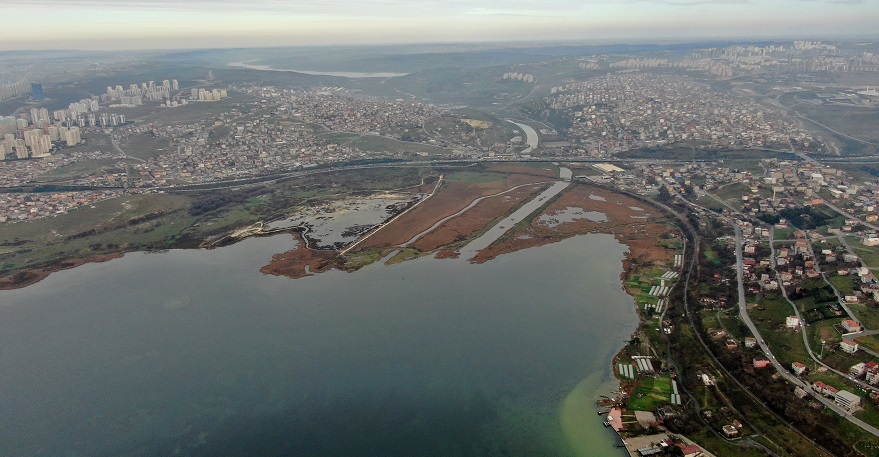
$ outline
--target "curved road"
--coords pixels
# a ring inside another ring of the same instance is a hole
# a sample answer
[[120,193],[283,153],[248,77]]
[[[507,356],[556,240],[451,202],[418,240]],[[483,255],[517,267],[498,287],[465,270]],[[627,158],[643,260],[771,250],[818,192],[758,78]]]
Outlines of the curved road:
[[[759,331],[748,314],[746,298],[744,288],[743,272],[742,235],[740,227],[727,217],[728,222],[732,223],[736,237],[736,269],[738,284],[738,288],[740,317],[758,341],[758,345],[776,369],[780,375],[793,384],[811,392],[810,386],[794,376],[779,362],[766,344]],[[853,416],[833,402],[822,395],[818,394],[813,397],[838,414],[873,435],[879,437],[879,429]]]
[[[770,226],[770,236],[771,266],[783,297],[792,308],[795,315],[801,323],[800,330],[805,348],[812,361],[819,364],[828,370],[844,378],[857,384],[861,387],[867,389],[872,389],[873,386],[851,377],[846,373],[841,372],[827,365],[815,355],[811,347],[808,337],[808,331],[806,327],[805,321],[802,317],[797,306],[789,299],[785,288],[782,281],[779,277],[776,270],[776,261],[774,243],[774,228]],[[839,294],[835,287],[824,277],[825,282],[831,286],[839,298]],[[818,269],[817,262],[815,262],[815,269],[820,272]],[[814,252],[812,252],[812,257],[816,259]],[[846,311],[850,313],[846,306]],[[853,314],[848,315],[853,316]]]
[[[747,312],[747,302],[744,288],[743,269],[743,244],[741,228],[735,221],[727,216],[720,215],[680,197],[692,207],[697,208],[710,214],[715,214],[733,227],[736,239],[736,267],[739,313],[741,318],[758,342],[758,346],[780,375],[793,384],[811,393],[811,387],[798,378],[792,375],[777,359],[766,344],[761,334]],[[853,416],[829,399],[817,393],[813,397],[841,416],[869,433],[879,437],[879,429]]]

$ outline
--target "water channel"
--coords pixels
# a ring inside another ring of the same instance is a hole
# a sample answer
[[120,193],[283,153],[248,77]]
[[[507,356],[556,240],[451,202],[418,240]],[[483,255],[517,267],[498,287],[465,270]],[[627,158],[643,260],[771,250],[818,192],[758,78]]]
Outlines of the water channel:
[[526,143],[528,146],[527,148],[520,152],[520,154],[528,154],[534,149],[538,147],[539,143],[539,137],[537,133],[531,126],[524,124],[515,122],[511,120],[506,120],[515,125],[524,131],[526,135]]
[[572,170],[561,166],[559,169],[561,181],[553,183],[536,197],[522,205],[509,216],[500,221],[484,233],[479,237],[469,243],[461,249],[461,255],[463,258],[470,259],[483,249],[487,247],[505,233],[538,209],[553,197],[560,193],[569,186],[572,176]]

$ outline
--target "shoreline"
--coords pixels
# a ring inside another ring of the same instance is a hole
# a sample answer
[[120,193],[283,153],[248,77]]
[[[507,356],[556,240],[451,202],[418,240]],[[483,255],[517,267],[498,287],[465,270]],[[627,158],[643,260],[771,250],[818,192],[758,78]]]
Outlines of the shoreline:
[[[673,232],[673,218],[659,204],[618,190],[590,184],[574,183],[554,198],[546,200],[542,206],[484,249],[472,261],[482,263],[505,254],[558,242],[574,236],[598,233],[609,234],[628,248],[622,257],[619,278],[621,290],[632,298],[638,320],[630,337],[636,336],[647,320],[639,306],[634,292],[625,284],[642,271],[655,268],[660,264],[671,269],[669,260],[681,251],[660,245],[665,236]],[[276,254],[259,270],[264,274],[297,278],[318,274],[331,269],[351,271],[380,259],[349,265],[342,263],[338,250],[316,250],[308,248],[301,233],[293,231],[289,234],[297,241],[297,249]],[[20,289],[35,284],[55,272],[94,262],[103,262],[122,257],[126,252],[119,252],[74,259],[66,259],[47,266],[19,271],[0,279],[0,290]],[[582,392],[579,384],[567,395],[560,411],[563,432],[574,448],[583,448],[571,426],[594,420],[594,392]],[[614,367],[625,354],[627,347],[625,343],[611,356],[609,384],[602,383],[602,390],[608,387],[621,392],[630,390],[632,381],[624,381]],[[570,220],[562,218],[558,211],[572,206],[591,211],[600,211],[608,216],[604,221],[585,219]],[[441,258],[457,258],[461,247],[452,243],[437,247],[423,254]],[[514,199],[517,203],[527,202],[525,195],[535,199],[533,187],[544,183],[517,184],[523,194]],[[465,211],[431,228],[437,229],[448,222],[460,223],[475,214]],[[561,222],[551,226],[540,222],[540,215],[555,215]],[[374,254],[367,250],[353,252],[354,257]],[[575,415],[579,417],[574,425],[571,408],[575,407],[581,410]],[[621,439],[620,432],[615,430],[615,439]],[[428,231],[431,235],[440,230]],[[649,219],[641,215],[653,215]]]
[[53,273],[78,267],[85,264],[92,263],[101,263],[122,257],[126,254],[125,250],[120,252],[110,253],[78,258],[70,258],[57,261],[45,266],[22,269],[18,271],[0,278],[0,290],[13,290],[28,287],[41,281]]

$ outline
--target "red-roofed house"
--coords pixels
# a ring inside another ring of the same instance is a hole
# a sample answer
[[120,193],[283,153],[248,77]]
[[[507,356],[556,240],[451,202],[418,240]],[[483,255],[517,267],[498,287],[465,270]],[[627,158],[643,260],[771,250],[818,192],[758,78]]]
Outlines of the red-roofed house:
[[757,358],[753,359],[753,367],[756,368],[764,368],[772,364],[771,363],[770,361],[765,359],[755,359]]
[[792,367],[792,371],[798,376],[803,374],[807,368],[806,365],[803,364],[799,362],[793,362]]
[[812,387],[813,390],[823,395],[827,396],[831,396],[835,397],[839,390],[822,382],[818,381],[813,384]]
[[698,446],[694,444],[688,445],[680,444],[676,444],[682,451],[684,457],[697,457],[703,455],[702,449]]
[[723,433],[727,436],[725,437],[730,438],[738,435],[739,433],[738,429],[737,429],[732,425],[725,425],[722,427]]
[[850,319],[844,319],[841,323],[842,327],[848,332],[860,332],[862,329],[861,325],[857,321]]
[[865,364],[865,378],[868,383],[872,385],[876,385],[879,381],[879,364],[872,361],[870,361]]
[[839,345],[841,350],[847,353],[852,354],[856,353],[859,348],[859,344],[853,340],[844,339]]

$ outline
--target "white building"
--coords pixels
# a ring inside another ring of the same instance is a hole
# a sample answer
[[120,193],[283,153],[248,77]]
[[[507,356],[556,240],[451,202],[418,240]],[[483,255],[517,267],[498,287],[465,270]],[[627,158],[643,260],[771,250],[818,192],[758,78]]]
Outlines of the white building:
[[860,362],[855,364],[850,367],[849,374],[855,377],[860,377],[864,375],[866,371],[866,365],[864,362]]
[[847,391],[843,390],[836,393],[834,400],[836,404],[849,411],[859,406],[861,398],[859,396]]
[[840,344],[840,349],[846,353],[853,354],[857,352],[859,348],[859,344],[852,340],[843,340]]

